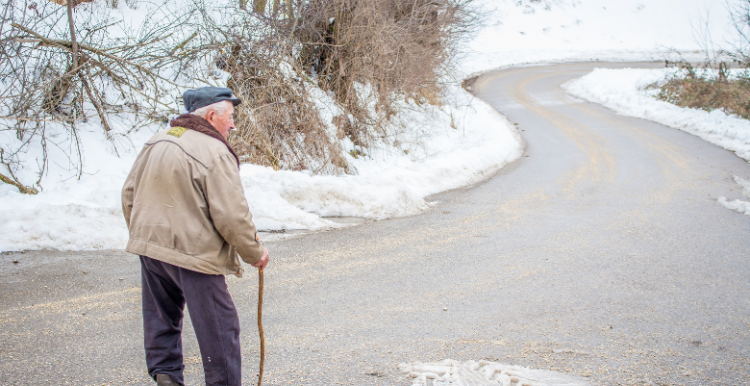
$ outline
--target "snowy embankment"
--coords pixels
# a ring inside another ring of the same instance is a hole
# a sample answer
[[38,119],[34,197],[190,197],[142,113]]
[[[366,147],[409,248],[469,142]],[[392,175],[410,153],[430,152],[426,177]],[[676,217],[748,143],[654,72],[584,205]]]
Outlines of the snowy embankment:
[[[432,108],[429,114],[415,112],[401,118],[412,119],[411,124],[394,138],[385,138],[365,157],[354,158],[347,154],[348,162],[358,171],[356,175],[322,176],[304,172],[278,171],[256,165],[244,164],[240,171],[250,209],[260,230],[296,229],[317,230],[343,226],[324,217],[345,216],[378,219],[415,214],[430,207],[424,198],[431,194],[468,185],[486,178],[503,166],[521,155],[521,139],[508,121],[483,102],[474,98],[455,85],[446,98],[452,105]],[[12,186],[0,184],[0,215],[4,220],[0,225],[0,251],[35,249],[84,250],[93,249],[119,249],[125,246],[128,236],[121,210],[120,189],[141,146],[160,126],[145,128],[130,138],[130,147],[121,142],[118,155],[108,146],[101,128],[94,124],[81,125],[81,139],[84,152],[84,172],[79,180],[66,164],[52,165],[42,184],[44,188],[38,196],[22,195]],[[0,139],[11,140],[12,132],[2,131]],[[64,153],[52,147],[48,150],[54,160],[56,151]],[[27,181],[35,176],[23,176]]]
[[503,166],[521,156],[521,138],[509,122],[487,104],[472,97],[456,86],[450,94],[455,105],[434,111],[429,117],[417,112],[411,116],[411,132],[400,135],[383,145],[372,148],[367,156],[354,159],[347,155],[347,162],[357,170],[357,175],[317,176],[302,172],[277,171],[254,165],[243,165],[241,173],[248,197],[257,223],[261,229],[318,229],[338,226],[323,217],[358,217],[370,219],[380,219],[416,214],[428,208],[430,204],[423,199],[428,195],[468,185],[486,178]]
[[[658,90],[646,87],[680,71],[672,68],[664,69],[596,69],[587,75],[569,82],[561,86],[570,94],[607,107],[621,114],[651,120],[686,132],[733,152],[750,163],[750,121],[739,117],[727,114],[720,110],[707,111],[680,107],[654,98]],[[729,201],[721,196],[719,202],[731,209],[750,215],[750,202],[738,200]],[[750,183],[736,176],[735,181],[743,187],[743,193],[750,199]]]

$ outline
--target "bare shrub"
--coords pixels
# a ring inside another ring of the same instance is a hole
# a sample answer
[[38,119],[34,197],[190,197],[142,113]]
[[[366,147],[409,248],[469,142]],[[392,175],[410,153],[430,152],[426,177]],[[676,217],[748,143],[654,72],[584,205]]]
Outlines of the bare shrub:
[[[230,139],[244,160],[276,168],[307,169],[317,173],[350,172],[337,141],[347,136],[357,147],[367,148],[375,135],[383,136],[386,125],[398,112],[399,102],[409,97],[418,103],[439,104],[441,99],[441,81],[445,80],[448,61],[454,57],[456,38],[471,26],[473,19],[468,10],[469,0],[314,0],[294,1],[253,2],[254,13],[238,21],[220,39],[217,67],[232,74],[227,86],[248,102],[238,107],[236,120],[238,131]],[[317,87],[332,94],[340,113],[331,121],[338,129],[338,133],[329,133],[318,107],[311,100],[311,89]]]
[[705,111],[711,111],[717,109],[721,110],[728,114],[734,114],[746,119],[750,119],[750,80],[747,75],[731,77],[725,63],[720,64],[718,72],[702,69],[696,69],[686,61],[680,64],[682,72],[649,87],[659,89],[658,99],[684,107],[701,109]]
[[335,173],[337,168],[347,169],[346,162],[341,155],[341,147],[329,135],[308,90],[312,85],[293,71],[290,65],[271,52],[242,43],[238,40],[223,64],[232,75],[227,85],[245,101],[236,110],[235,116],[238,132],[232,135],[231,142],[244,161],[271,166],[275,169],[310,170],[316,173]]
[[[648,87],[659,90],[657,98],[683,107],[694,108],[710,111],[717,109],[750,120],[750,58],[750,0],[737,0],[724,3],[731,14],[733,27],[735,31],[734,40],[728,42],[732,46],[728,49],[714,50],[714,42],[708,32],[708,26],[703,26],[696,34],[700,43],[706,51],[705,61],[698,68],[684,59],[673,63],[667,62],[667,66],[678,67],[681,71]],[[730,72],[727,60],[745,68],[745,72]]]
[[[201,10],[201,19],[195,24],[202,42],[200,49],[204,57],[214,58],[210,66],[228,76],[226,84],[244,102],[235,109],[235,123],[238,129],[230,134],[229,141],[243,161],[272,167],[276,169],[310,170],[316,173],[335,173],[348,170],[339,145],[326,131],[327,127],[309,92],[316,87],[311,81],[293,68],[290,52],[294,42],[288,32],[290,27],[285,20],[273,17],[272,7],[268,15],[256,13],[230,12],[232,5],[223,4],[213,10]],[[266,5],[255,2],[252,8],[259,8]],[[228,14],[236,15],[228,17],[219,16]]]
[[[336,101],[345,109],[347,116],[342,118],[342,128],[354,142],[366,144],[370,136],[396,113],[397,101],[405,96],[421,103],[440,104],[440,83],[444,78],[447,62],[454,57],[456,38],[470,26],[472,18],[468,11],[468,0],[312,0],[302,7],[299,17],[298,29],[294,31],[302,46],[296,60],[306,74],[316,79],[320,88],[334,93]],[[371,100],[375,100],[374,109],[370,108]],[[369,90],[365,94],[359,90]]]

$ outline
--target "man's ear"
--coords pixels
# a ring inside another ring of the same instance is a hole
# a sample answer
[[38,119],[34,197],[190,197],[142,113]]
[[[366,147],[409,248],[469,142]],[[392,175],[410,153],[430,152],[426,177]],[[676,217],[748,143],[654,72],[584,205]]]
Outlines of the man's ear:
[[211,110],[210,110],[206,113],[205,118],[206,120],[210,122],[212,117],[215,115],[215,111]]

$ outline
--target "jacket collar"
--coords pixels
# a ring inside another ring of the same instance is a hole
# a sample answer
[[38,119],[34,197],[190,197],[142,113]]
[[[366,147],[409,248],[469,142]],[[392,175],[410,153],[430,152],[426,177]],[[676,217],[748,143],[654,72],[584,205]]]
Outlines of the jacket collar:
[[205,119],[196,115],[190,114],[183,114],[169,122],[171,127],[183,127],[187,129],[193,130],[209,136],[222,142],[236,159],[239,168],[240,163],[239,158],[231,146],[217,130]]

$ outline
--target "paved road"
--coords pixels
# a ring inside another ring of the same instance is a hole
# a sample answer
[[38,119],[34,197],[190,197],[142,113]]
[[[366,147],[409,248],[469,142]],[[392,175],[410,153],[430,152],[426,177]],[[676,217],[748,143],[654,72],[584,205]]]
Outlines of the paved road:
[[[571,99],[560,91],[559,84],[592,70],[594,63],[510,69],[484,76],[473,85],[476,92],[518,125],[529,146],[525,156],[483,184],[434,196],[441,203],[424,214],[311,235],[269,244],[275,259],[266,273],[265,326],[268,344],[266,385],[409,385],[396,369],[399,362],[482,358],[587,376],[600,385],[746,385],[750,376],[750,218],[725,209],[715,201],[718,196],[741,197],[732,175],[750,178],[750,166],[730,153],[677,130],[642,120],[618,116],[600,106]],[[136,258],[118,251],[92,253],[31,252],[0,255],[0,382],[4,385],[83,385],[148,384],[141,346],[139,270]],[[246,384],[252,384],[257,372],[255,312],[257,278],[228,279],[242,317]],[[188,385],[198,385],[202,376],[196,341],[189,325],[185,340]]]

